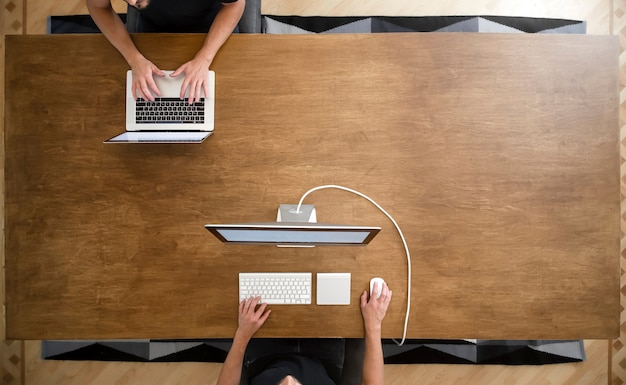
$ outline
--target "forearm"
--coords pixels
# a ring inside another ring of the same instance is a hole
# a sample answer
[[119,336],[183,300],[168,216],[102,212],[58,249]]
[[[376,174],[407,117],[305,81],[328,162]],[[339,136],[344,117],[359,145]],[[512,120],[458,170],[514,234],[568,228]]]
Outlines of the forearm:
[[107,6],[94,5],[91,1],[87,1],[87,5],[92,18],[100,30],[107,39],[120,53],[131,67],[136,60],[142,56],[132,41],[127,31],[125,26],[110,4]]
[[251,338],[243,337],[236,332],[232,346],[225,360],[216,385],[239,385],[240,382],[243,364],[246,348]]
[[221,9],[216,16],[210,28],[202,47],[197,53],[196,58],[201,58],[210,64],[219,50],[230,36],[240,20],[244,10],[245,4],[245,0],[239,0],[236,2],[223,5]]
[[365,350],[363,362],[362,381],[363,385],[384,385],[384,362],[381,337],[381,330],[379,326],[378,328],[366,329],[365,344]]

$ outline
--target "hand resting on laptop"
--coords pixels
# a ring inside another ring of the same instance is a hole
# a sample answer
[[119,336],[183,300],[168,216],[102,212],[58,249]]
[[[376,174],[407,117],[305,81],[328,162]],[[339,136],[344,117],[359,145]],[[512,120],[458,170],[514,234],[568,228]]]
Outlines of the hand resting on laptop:
[[[206,33],[206,38],[196,54],[177,68],[172,76],[176,77],[184,73],[186,78],[180,90],[181,99],[184,93],[188,92],[190,105],[199,99],[202,89],[207,95],[208,78],[205,72],[209,69],[216,54],[235,29],[244,11],[245,0],[199,0],[178,2],[175,7],[163,4],[161,0],[126,0],[129,6],[137,9],[140,21],[137,32],[186,33]],[[87,6],[92,18],[102,33],[126,60],[133,72],[133,80],[132,93],[135,98],[142,96],[147,100],[154,101],[154,95],[160,96],[161,92],[154,78],[167,76],[159,67],[141,53],[135,45],[126,28],[113,8],[110,0],[87,0]]]

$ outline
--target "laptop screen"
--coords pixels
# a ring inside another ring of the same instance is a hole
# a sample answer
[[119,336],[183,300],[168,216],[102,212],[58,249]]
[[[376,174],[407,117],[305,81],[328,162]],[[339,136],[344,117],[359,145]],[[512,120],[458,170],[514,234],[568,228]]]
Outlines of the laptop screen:
[[135,132],[126,132],[109,139],[103,143],[200,143],[213,133],[211,132],[202,131],[192,132],[174,131],[170,132],[160,131],[139,131]]

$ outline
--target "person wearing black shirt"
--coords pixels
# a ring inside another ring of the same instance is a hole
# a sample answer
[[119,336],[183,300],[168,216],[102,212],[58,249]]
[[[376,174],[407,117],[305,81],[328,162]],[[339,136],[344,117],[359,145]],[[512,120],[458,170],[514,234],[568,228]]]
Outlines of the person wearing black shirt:
[[[243,13],[246,0],[127,0],[128,4],[139,10],[142,32],[201,32],[207,34],[203,44],[194,57],[177,68],[171,76],[186,75],[179,95],[183,98],[188,88],[189,103],[200,100],[202,90],[208,96],[208,70],[216,54],[235,29]],[[153,94],[161,95],[152,76],[165,76],[164,72],[139,52],[131,39],[127,29],[113,9],[110,0],[86,0],[92,18],[100,30],[109,41],[121,54],[130,66],[133,73],[132,93],[135,98],[142,97],[148,100],[154,100]]]
[[[246,350],[251,342],[253,336],[262,326],[270,315],[271,311],[265,303],[259,305],[260,297],[252,297],[242,301],[239,305],[238,327],[235,333],[232,345],[225,360],[216,385],[239,385],[246,382],[252,385],[278,384],[283,385],[335,385],[351,382],[343,375],[337,376],[324,360],[314,356],[303,354],[282,354],[274,355],[271,348],[267,348],[266,357],[257,359],[244,369],[244,361],[246,357]],[[367,290],[362,293],[360,304],[365,330],[364,349],[360,383],[364,385],[384,385],[384,363],[381,336],[382,323],[393,294],[384,282],[381,297],[369,296]],[[246,373],[251,369],[246,381],[242,381],[242,373]],[[377,283],[374,289],[374,293],[378,292]]]

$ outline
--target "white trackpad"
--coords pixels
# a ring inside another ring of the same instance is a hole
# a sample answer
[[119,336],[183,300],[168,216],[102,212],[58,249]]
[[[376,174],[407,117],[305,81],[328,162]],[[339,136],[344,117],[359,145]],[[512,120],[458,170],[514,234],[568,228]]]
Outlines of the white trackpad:
[[316,301],[317,305],[350,305],[351,283],[351,273],[317,273],[317,297]]

